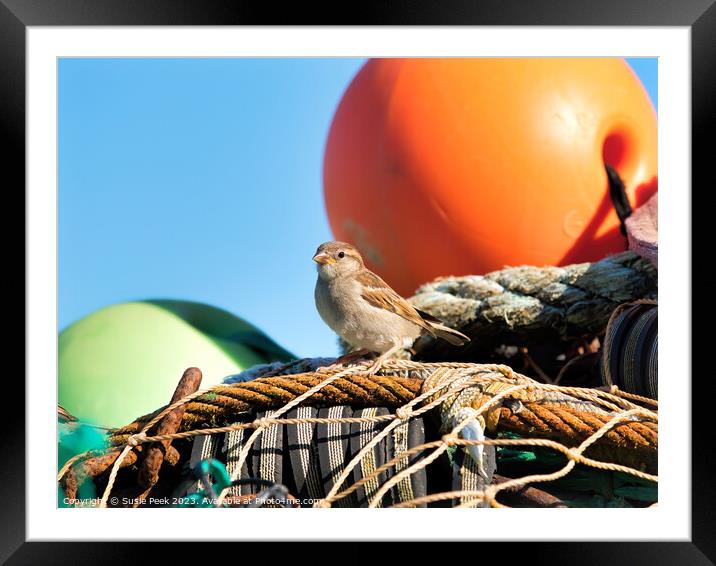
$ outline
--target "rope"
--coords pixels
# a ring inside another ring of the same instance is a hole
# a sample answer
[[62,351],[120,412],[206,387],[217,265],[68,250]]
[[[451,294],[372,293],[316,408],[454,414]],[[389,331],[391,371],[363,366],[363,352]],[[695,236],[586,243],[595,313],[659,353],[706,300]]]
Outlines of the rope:
[[637,300],[622,304],[614,310],[608,322],[602,342],[601,362],[599,366],[602,383],[606,386],[616,385],[625,389],[624,393],[641,394],[633,399],[644,399],[643,403],[649,403],[643,395],[658,397],[657,386],[658,374],[656,365],[657,355],[657,300]]
[[[153,424],[182,403],[187,404],[180,431],[228,423],[236,413],[257,410],[275,409],[282,406],[315,387],[325,379],[326,374],[306,373],[285,377],[267,377],[248,382],[241,382],[230,385],[218,385],[195,393],[170,407],[164,407],[112,432],[108,438],[111,445],[123,445],[129,436],[138,433],[150,419]],[[325,405],[350,404],[357,406],[375,406],[398,407],[413,399],[419,392],[422,382],[418,379],[378,376],[369,377],[346,374],[323,389],[316,390],[311,396],[312,405]]]
[[[432,463],[451,446],[544,446],[562,453],[569,459],[563,468],[550,474],[539,474],[488,486],[480,495],[466,491],[460,496],[470,496],[465,505],[487,501],[493,507],[503,506],[495,498],[501,490],[557,479],[567,474],[577,463],[605,470],[619,471],[650,481],[657,481],[658,477],[643,469],[655,469],[658,440],[658,413],[632,402],[644,400],[612,388],[608,391],[542,384],[499,364],[421,363],[404,360],[388,360],[378,376],[366,376],[366,366],[357,365],[342,369],[334,367],[289,377],[264,377],[254,381],[217,386],[193,393],[112,433],[109,451],[120,451],[110,471],[100,504],[105,507],[123,462],[131,451],[145,444],[253,429],[252,433],[241,449],[231,480],[236,480],[253,444],[267,427],[304,424],[387,423],[341,470],[329,492],[315,506],[327,507],[347,497],[362,485],[377,481],[380,474],[394,467],[397,473],[373,492],[369,506],[376,507],[389,490]],[[443,428],[442,439],[405,450],[358,481],[344,487],[353,470],[374,447],[397,427],[438,408]],[[286,418],[281,416],[297,405],[322,405],[337,403],[367,406],[389,405],[396,408],[395,414],[336,418]],[[481,419],[485,431],[507,430],[517,432],[527,438],[470,440],[460,438],[460,431],[474,419]],[[151,435],[150,430],[168,414],[181,405],[186,409],[177,433]],[[86,453],[77,456],[65,464],[58,474],[58,481],[72,469],[87,464],[96,454]],[[237,412],[255,411],[275,408],[273,412],[249,422],[234,424]],[[407,506],[454,498],[456,491],[450,494],[433,494],[398,504]],[[471,408],[459,422],[452,426],[453,417],[466,406]],[[427,453],[408,466],[404,459],[421,452]],[[228,488],[218,494],[220,502],[227,496]],[[655,401],[647,400],[651,406],[658,406]],[[419,374],[423,379],[408,376]]]
[[481,276],[476,275],[440,278],[419,288],[410,301],[417,308],[441,319],[449,326],[469,336],[472,341],[459,349],[438,340],[425,340],[418,353],[421,360],[478,358],[499,344],[526,345],[568,340],[601,333],[606,326],[612,311],[624,302],[653,297],[657,291],[657,271],[651,262],[629,251],[616,254],[597,262],[576,264],[560,267],[542,267],[528,266],[510,267]]
[[[446,379],[450,375],[450,367],[437,368],[435,375],[440,376],[441,380],[437,384],[425,383],[426,391],[396,412],[397,419],[367,443],[346,466],[321,504],[323,506],[338,498],[335,493],[348,477],[350,473],[365,456],[376,445],[404,420],[424,413],[439,405],[447,396],[451,395],[453,391],[446,392],[429,402],[419,410],[413,412],[412,407],[424,400],[428,400],[443,389],[450,386],[451,382]],[[461,389],[472,385],[472,381],[468,379],[461,384],[457,385],[455,389]],[[473,377],[474,382],[478,379]]]
[[[646,305],[658,305],[658,300],[654,299],[637,299],[621,304],[616,308],[612,312],[610,316],[606,327],[605,334],[607,336],[611,334],[613,329],[613,324],[619,313],[630,307],[641,304]],[[605,352],[604,356],[608,357],[608,352]]]
[[631,393],[625,391],[621,391],[616,385],[608,386],[608,391],[613,395],[636,401],[640,403],[649,405],[654,407],[658,407],[658,401],[650,398]]
[[[323,389],[329,387],[331,383],[342,377],[361,371],[362,367],[349,367],[349,368],[326,378],[307,391],[295,398],[275,412],[271,418],[277,417],[289,410]],[[231,482],[236,480],[244,462],[252,445],[261,433],[263,427],[259,427],[252,434],[243,446],[238,459],[238,463],[235,471],[231,476]],[[218,497],[217,505],[220,505],[228,492],[228,487],[222,490]]]

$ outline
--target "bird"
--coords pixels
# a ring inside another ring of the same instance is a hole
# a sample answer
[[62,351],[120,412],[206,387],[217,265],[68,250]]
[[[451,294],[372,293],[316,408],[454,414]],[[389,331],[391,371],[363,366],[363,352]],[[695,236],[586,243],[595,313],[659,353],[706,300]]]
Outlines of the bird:
[[368,371],[371,375],[379,371],[384,361],[402,349],[409,349],[418,337],[425,335],[443,339],[459,347],[470,341],[469,337],[445,325],[443,321],[414,307],[377,275],[367,268],[358,249],[349,243],[337,241],[329,241],[320,245],[312,259],[316,262],[318,275],[314,295],[316,307],[323,321],[346,342],[357,349],[348,356],[361,355],[373,352],[379,355]]

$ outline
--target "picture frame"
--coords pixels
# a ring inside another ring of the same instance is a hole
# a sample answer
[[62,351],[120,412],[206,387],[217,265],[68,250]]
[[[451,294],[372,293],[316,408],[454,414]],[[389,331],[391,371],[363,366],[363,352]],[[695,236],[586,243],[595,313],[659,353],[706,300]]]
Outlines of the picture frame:
[[[576,26],[680,26],[691,29],[692,101],[692,184],[713,184],[713,173],[708,177],[710,152],[705,140],[708,118],[712,116],[716,74],[716,11],[713,0],[668,0],[656,6],[646,0],[592,2],[572,0],[527,2],[494,0],[477,2],[462,0],[447,6],[428,2],[399,3],[388,6],[373,2],[362,3],[350,18],[334,8],[262,5],[258,3],[200,2],[191,0],[180,4],[162,0],[144,4],[122,3],[110,0],[95,0],[90,8],[78,0],[48,1],[0,0],[0,68],[2,72],[2,128],[7,140],[7,170],[11,172],[10,188],[25,184],[25,79],[26,29],[31,26],[105,26],[264,25],[277,23],[295,25],[389,25],[524,26],[543,25]],[[716,460],[709,426],[709,388],[707,380],[691,380],[692,402],[692,492],[700,495],[692,498],[691,542],[553,542],[520,544],[517,551],[549,564],[578,561],[587,564],[706,564],[716,562],[716,522],[712,510],[716,504],[716,491],[712,477]],[[69,563],[73,564],[124,563],[160,551],[166,560],[187,558],[187,548],[170,543],[160,550],[156,544],[81,542],[27,542],[25,534],[25,505],[26,483],[24,466],[3,466],[2,505],[3,526],[0,561],[9,564]],[[23,413],[5,423],[4,462],[24,462],[27,454]],[[22,381],[6,381],[12,399],[28,401]],[[512,555],[515,547],[508,549],[501,542],[503,551]]]

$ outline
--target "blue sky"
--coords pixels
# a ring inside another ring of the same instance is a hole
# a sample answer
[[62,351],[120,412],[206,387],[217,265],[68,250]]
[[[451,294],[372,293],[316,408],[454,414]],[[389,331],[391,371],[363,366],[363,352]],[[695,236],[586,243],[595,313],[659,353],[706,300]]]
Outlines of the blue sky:
[[[280,344],[299,356],[331,355],[337,352],[336,338],[320,319],[312,302],[316,272],[310,257],[318,244],[332,238],[324,209],[321,178],[324,146],[332,116],[344,90],[365,60],[361,59],[61,59],[59,63],[59,329],[104,306],[133,299],[166,298],[194,300],[225,308],[259,327]],[[629,60],[657,106],[656,59]]]

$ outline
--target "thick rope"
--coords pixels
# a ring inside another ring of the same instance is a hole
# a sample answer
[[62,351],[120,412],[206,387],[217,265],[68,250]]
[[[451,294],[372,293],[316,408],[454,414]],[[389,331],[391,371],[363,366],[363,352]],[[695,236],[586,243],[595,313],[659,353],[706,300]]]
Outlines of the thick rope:
[[[328,494],[317,506],[329,506],[388,469],[401,463],[404,458],[422,451],[432,451],[413,464],[404,468],[381,486],[369,503],[374,507],[392,487],[430,464],[451,446],[499,445],[547,446],[567,455],[567,465],[557,472],[513,480],[486,489],[484,497],[493,506],[501,506],[494,497],[502,490],[536,481],[548,481],[567,474],[576,463],[613,471],[622,471],[643,479],[656,480],[656,476],[635,468],[655,464],[658,439],[657,414],[615,394],[620,391],[561,387],[542,384],[516,373],[510,367],[493,364],[423,364],[401,360],[387,361],[380,376],[360,376],[367,368],[359,365],[282,378],[268,377],[249,382],[217,386],[188,395],[175,403],[114,432],[111,438],[113,450],[122,449],[113,464],[100,504],[105,506],[123,462],[132,449],[146,443],[182,439],[254,428],[239,457],[239,464],[247,457],[252,444],[266,427],[307,423],[347,423],[388,422],[387,426],[367,443],[343,469]],[[471,407],[475,416],[494,429],[516,431],[529,438],[468,441],[459,438],[459,433],[473,417],[467,418],[446,430],[442,440],[412,448],[387,462],[370,475],[338,492],[355,468],[370,450],[400,424],[438,407],[443,423],[450,423],[453,415],[463,407]],[[295,406],[307,403],[324,404],[336,399],[367,406],[383,404],[386,399],[399,406],[394,415],[354,418],[281,418],[282,414]],[[187,408],[178,433],[151,436],[148,432],[168,413],[182,405]],[[194,428],[196,424],[235,422],[237,414],[256,409],[247,399],[257,400],[262,408],[281,405],[277,411],[251,422]],[[93,455],[83,454],[66,463],[58,475],[58,480],[75,466],[84,464]],[[410,379],[413,372],[418,372],[424,379]],[[238,465],[233,475],[241,473]],[[597,456],[611,461],[600,461]]]
[[593,263],[583,263],[557,267],[552,266],[542,267],[528,266],[510,267],[481,276],[442,277],[420,287],[410,301],[415,307],[441,319],[449,326],[469,336],[473,340],[462,348],[456,348],[440,340],[427,341],[419,353],[420,359],[452,359],[483,351],[499,343],[524,345],[577,338],[603,331],[613,310],[625,302],[655,297],[657,290],[657,271],[650,261],[632,252],[623,252]]
[[[202,427],[229,424],[236,413],[273,409],[281,407],[320,384],[326,377],[327,373],[307,373],[283,377],[260,378],[249,382],[241,382],[230,385],[219,385],[201,391],[182,401],[189,401],[179,431],[191,430]],[[359,375],[346,374],[332,382],[327,387],[317,390],[310,396],[312,405],[325,405],[351,404],[357,406],[375,406],[396,407],[401,406],[417,396],[422,384],[422,379],[380,376],[367,377]],[[112,432],[109,438],[110,445],[123,445],[130,436],[140,431],[150,419],[155,422],[180,404],[170,407],[165,407],[151,414],[141,417],[132,423]]]
[[[337,490],[345,481],[353,470],[370,450],[388,435],[392,430],[411,417],[418,416],[432,409],[442,403],[444,399],[453,394],[452,390],[443,393],[436,398],[433,398],[438,392],[450,386],[451,382],[446,379],[450,372],[450,368],[439,368],[434,375],[442,376],[440,380],[426,391],[405,406],[396,411],[396,420],[369,441],[346,466],[335,482],[331,489],[324,499],[320,502],[319,506],[325,506],[330,505],[331,501],[339,499],[336,495]],[[468,380],[457,386],[456,389],[463,389],[471,385],[478,378]],[[432,398],[431,402],[414,412],[412,408],[418,403]]]
[[[271,418],[275,418],[288,411],[321,390],[330,386],[330,384],[343,377],[359,372],[363,368],[354,366],[346,369],[338,373],[329,376],[319,383],[307,391],[292,400],[277,411],[271,414]],[[261,426],[255,430],[243,446],[239,456],[235,471],[231,476],[232,483],[236,480],[240,472],[251,447],[265,427]],[[229,485],[219,493],[218,498],[217,505],[221,505],[229,490]]]
[[[124,444],[130,436],[145,426],[150,416],[150,427],[173,409],[190,400],[179,432],[205,427],[211,430],[228,430],[221,427],[206,427],[214,422],[230,422],[236,413],[254,410],[266,410],[295,400],[295,391],[299,391],[302,395],[325,379],[325,374],[300,374],[289,378],[262,378],[251,382],[217,386],[207,390],[197,392],[173,405],[138,420],[113,432],[109,439],[111,445],[116,446]],[[359,406],[399,406],[415,399],[423,384],[430,386],[440,374],[434,371],[427,380],[382,376],[364,377],[353,375],[337,379],[322,391],[317,391],[311,396],[310,403],[315,405],[334,404],[351,404]],[[530,385],[528,389],[574,396],[613,411],[635,408],[635,404],[612,393],[600,390],[545,385],[515,373],[509,367],[500,365],[462,364],[421,364],[414,362],[396,360],[389,362],[396,370],[409,370],[416,366],[430,365],[438,369],[449,368],[459,370],[480,369],[491,382],[501,382],[506,385],[521,380]],[[510,415],[509,429],[518,431],[536,426],[545,432],[551,415],[561,416],[575,414],[582,420],[585,411],[571,410],[562,402],[543,403],[547,409],[540,408],[537,415]],[[574,427],[562,426],[557,428],[558,436],[572,436],[575,432]],[[257,404],[251,405],[247,399],[254,399]],[[168,441],[168,437],[151,437]],[[286,384],[293,379],[297,381],[293,384]],[[589,427],[582,433],[589,434]],[[266,395],[267,390],[273,397]]]
[[[531,483],[552,481],[566,476],[577,463],[605,470],[623,472],[648,481],[658,481],[658,477],[624,466],[596,461],[583,456],[583,452],[609,430],[621,421],[639,415],[647,418],[651,416],[637,409],[617,416],[579,446],[571,449],[553,441],[530,439],[502,439],[481,441],[456,439],[452,437],[465,423],[460,423],[451,433],[439,441],[415,447],[410,451],[415,452],[436,446],[438,455],[450,445],[468,446],[475,445],[516,446],[539,446],[551,448],[564,454],[569,459],[564,467],[552,473],[527,476],[488,486],[483,492],[459,491],[428,495],[394,505],[394,507],[410,507],[442,500],[474,495],[479,496],[477,501],[459,506],[471,506],[487,499],[492,507],[506,507],[496,500],[496,495],[501,491],[524,486]],[[401,454],[382,467],[386,469],[394,465],[396,459],[406,457]],[[433,456],[430,461],[434,460],[437,456]],[[416,467],[416,471],[424,466]],[[367,481],[371,478],[362,478]]]

